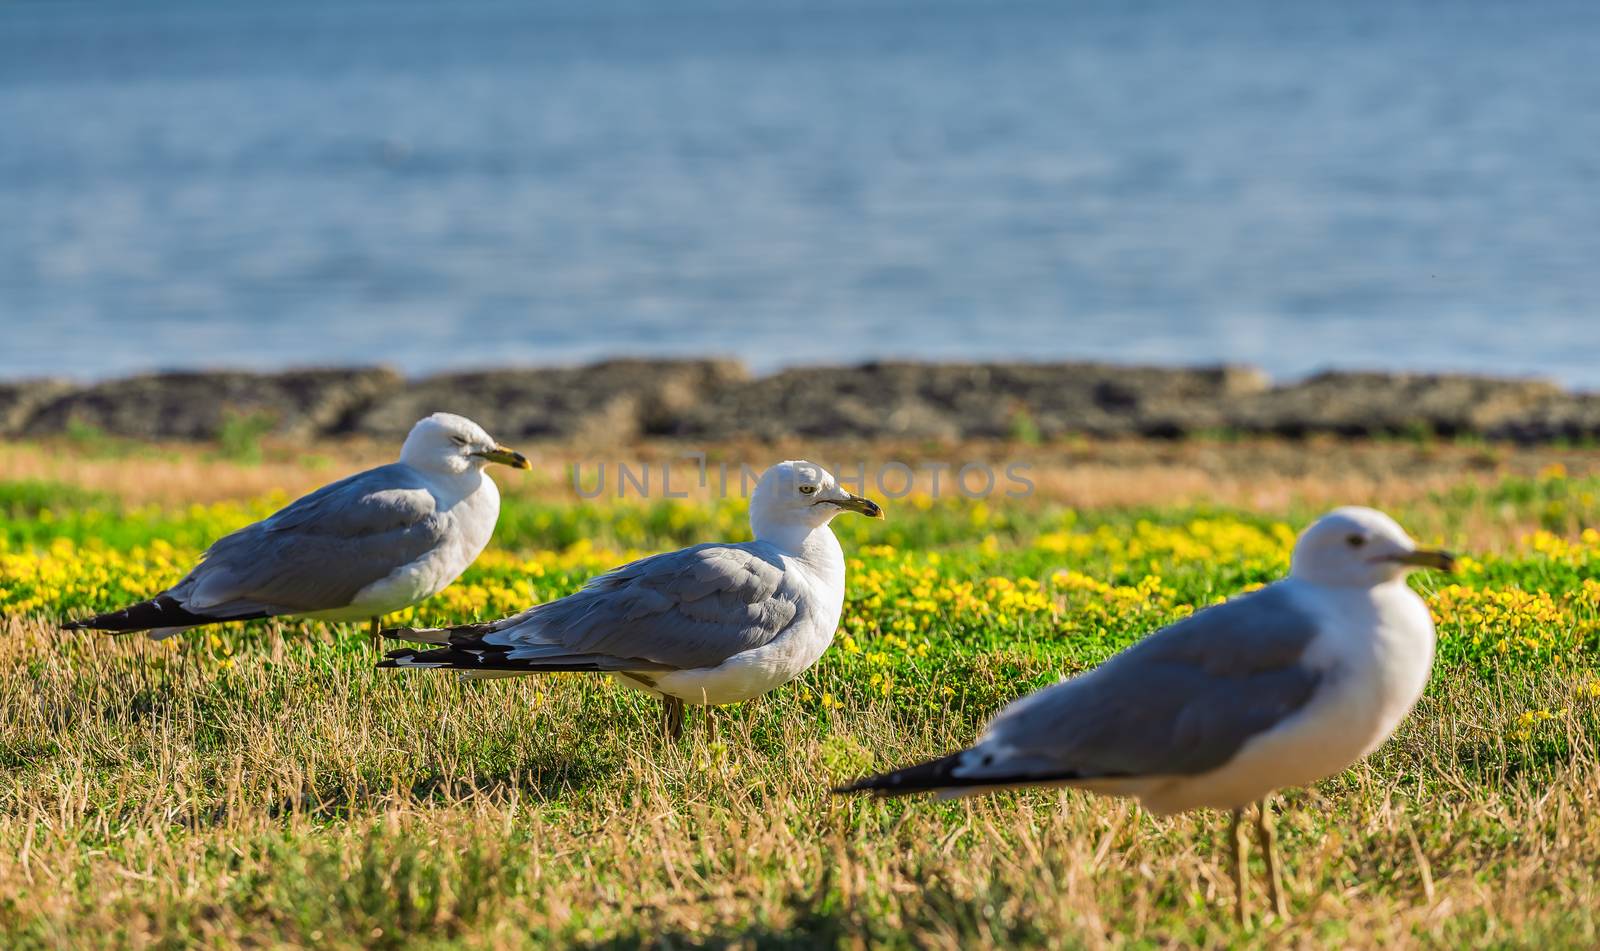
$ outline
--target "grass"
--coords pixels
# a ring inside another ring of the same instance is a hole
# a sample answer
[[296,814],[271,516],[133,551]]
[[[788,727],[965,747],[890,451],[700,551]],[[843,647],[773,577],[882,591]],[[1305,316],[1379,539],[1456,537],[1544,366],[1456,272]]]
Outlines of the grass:
[[[332,468],[164,452],[138,481],[109,464],[58,465],[48,443],[0,451],[0,946],[607,947],[1591,946],[1600,941],[1600,663],[1600,457],[1575,453],[1482,460],[1477,447],[1335,447],[1321,465],[1267,443],[1188,447],[1036,447],[1040,493],[1021,501],[911,498],[890,504],[888,523],[837,522],[852,566],[846,615],[836,644],[812,672],[757,702],[691,716],[687,742],[675,747],[657,737],[654,704],[602,680],[577,675],[480,683],[372,670],[373,654],[355,629],[294,622],[239,625],[164,642],[61,635],[57,618],[117,605],[173,581],[212,536],[267,512],[290,492],[338,476]],[[1381,501],[1420,537],[1471,553],[1458,578],[1418,577],[1441,628],[1439,660],[1426,697],[1390,743],[1345,773],[1279,800],[1293,917],[1233,926],[1224,817],[1210,812],[1159,820],[1128,803],[1069,792],[1026,792],[958,802],[839,800],[827,787],[863,772],[962,746],[1005,700],[1090,665],[1188,610],[1281,574],[1292,532],[1332,500]],[[561,477],[511,480],[495,543],[459,583],[401,620],[441,621],[497,614],[572,590],[587,576],[635,553],[745,533],[737,502],[576,501]],[[364,449],[333,446],[310,458],[365,464]],[[163,477],[205,492],[164,495]]]
[[225,414],[217,439],[217,448],[220,456],[244,464],[259,464],[264,458],[262,439],[277,425],[276,417],[270,413],[245,413],[230,411]]

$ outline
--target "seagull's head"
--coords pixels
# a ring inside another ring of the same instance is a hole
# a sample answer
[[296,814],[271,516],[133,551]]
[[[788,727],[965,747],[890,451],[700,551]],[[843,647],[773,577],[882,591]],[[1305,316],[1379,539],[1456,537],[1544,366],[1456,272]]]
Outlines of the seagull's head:
[[489,463],[499,463],[520,469],[530,469],[531,465],[525,456],[498,443],[480,426],[467,418],[454,414],[439,412],[422,419],[413,426],[401,450],[400,461],[420,471],[442,474],[458,474],[474,469],[481,469]]
[[840,487],[832,474],[817,464],[801,460],[791,460],[774,465],[763,473],[750,499],[750,516],[752,528],[757,538],[771,538],[791,534],[797,529],[803,534],[828,523],[839,513],[848,511],[879,519],[884,517],[882,508],[871,500],[851,494]]
[[1300,536],[1293,551],[1291,573],[1294,577],[1320,584],[1343,586],[1370,587],[1398,579],[1419,567],[1451,571],[1454,567],[1454,557],[1447,551],[1422,548],[1388,515],[1370,508],[1352,506],[1336,509],[1319,519]]

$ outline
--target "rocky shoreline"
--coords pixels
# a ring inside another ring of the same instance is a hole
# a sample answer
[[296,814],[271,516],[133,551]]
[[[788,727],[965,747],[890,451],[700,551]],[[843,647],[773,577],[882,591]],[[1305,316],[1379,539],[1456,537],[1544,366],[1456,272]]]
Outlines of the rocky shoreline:
[[1333,372],[1279,385],[1250,367],[1165,368],[1094,363],[937,363],[879,362],[847,367],[807,367],[756,377],[738,362],[722,360],[614,360],[581,367],[513,368],[457,372],[409,380],[387,367],[306,369],[269,373],[226,371],[152,374],[82,385],[52,380],[0,382],[0,437],[46,437],[86,428],[116,436],[165,440],[211,440],[239,422],[293,437],[401,437],[418,417],[437,410],[460,411],[504,439],[596,439],[614,442],[647,437],[676,437],[706,440],[804,438],[1018,439],[1047,440],[1073,435],[1179,438],[1219,434],[1359,437],[1428,436],[1531,443],[1600,440],[1600,393],[1574,393],[1547,381],[1444,374]]

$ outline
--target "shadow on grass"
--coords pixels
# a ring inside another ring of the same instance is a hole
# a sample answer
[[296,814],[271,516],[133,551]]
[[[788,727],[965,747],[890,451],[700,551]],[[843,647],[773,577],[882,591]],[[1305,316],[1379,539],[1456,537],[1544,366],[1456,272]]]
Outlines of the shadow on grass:
[[[396,782],[394,778],[363,780],[303,790],[295,794],[281,796],[261,807],[258,800],[243,807],[250,815],[262,811],[273,820],[297,816],[323,821],[351,822],[399,801],[413,805],[456,806],[472,800],[549,802],[572,798],[590,787],[605,783],[618,771],[616,766],[542,755],[508,769],[451,777],[432,772]],[[233,809],[225,803],[174,818],[174,823],[194,829],[227,828],[234,820]]]
[[514,798],[542,802],[569,799],[588,787],[602,783],[618,772],[615,765],[561,758],[554,754],[540,754],[511,768],[463,776],[419,775],[404,784],[376,781],[341,789],[314,792],[280,802],[274,814],[296,811],[321,819],[347,820],[373,806],[398,797],[422,804],[453,805],[476,798],[504,801]]
[[1011,904],[1011,889],[996,881],[980,897],[951,887],[936,874],[924,879],[915,893],[897,898],[897,918],[889,919],[868,909],[872,902],[850,904],[826,876],[815,890],[791,892],[783,902],[782,924],[764,921],[694,931],[649,927],[650,914],[634,916],[645,919],[634,930],[600,940],[571,945],[591,951],[631,951],[635,949],[706,949],[714,948],[769,949],[851,948],[889,946],[916,946],[928,936],[957,940],[962,946],[991,945],[1041,947],[1053,937],[1043,922],[1030,916],[995,915],[994,908]]
[[598,951],[631,951],[635,949],[657,949],[661,951],[685,949],[720,949],[732,947],[765,951],[782,951],[786,949],[812,949],[856,946],[855,932],[837,917],[829,916],[806,922],[797,922],[786,928],[759,927],[702,934],[667,932],[621,936],[590,944],[576,944],[570,946]]
[[785,902],[793,916],[789,923],[781,926],[753,923],[748,926],[718,929],[708,932],[689,932],[678,929],[652,929],[648,927],[596,941],[569,945],[589,951],[632,951],[636,949],[709,949],[714,948],[769,949],[776,951],[858,946],[862,935],[861,924],[840,907],[836,896],[826,896],[820,900],[815,896],[794,894]]

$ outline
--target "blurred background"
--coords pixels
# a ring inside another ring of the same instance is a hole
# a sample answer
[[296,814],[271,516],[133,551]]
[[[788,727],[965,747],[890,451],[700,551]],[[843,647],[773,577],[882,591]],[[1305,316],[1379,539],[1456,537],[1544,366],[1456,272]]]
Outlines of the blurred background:
[[1251,362],[1282,378],[1330,367],[1455,369],[1549,376],[1571,386],[1600,387],[1600,5],[1584,2],[1101,3],[683,0],[679,2],[83,2],[0,2],[0,376],[61,375],[96,378],[144,369],[388,362],[412,374],[463,366],[570,362],[614,355],[734,356],[756,369],[879,358],[1093,358],[1156,363]]

